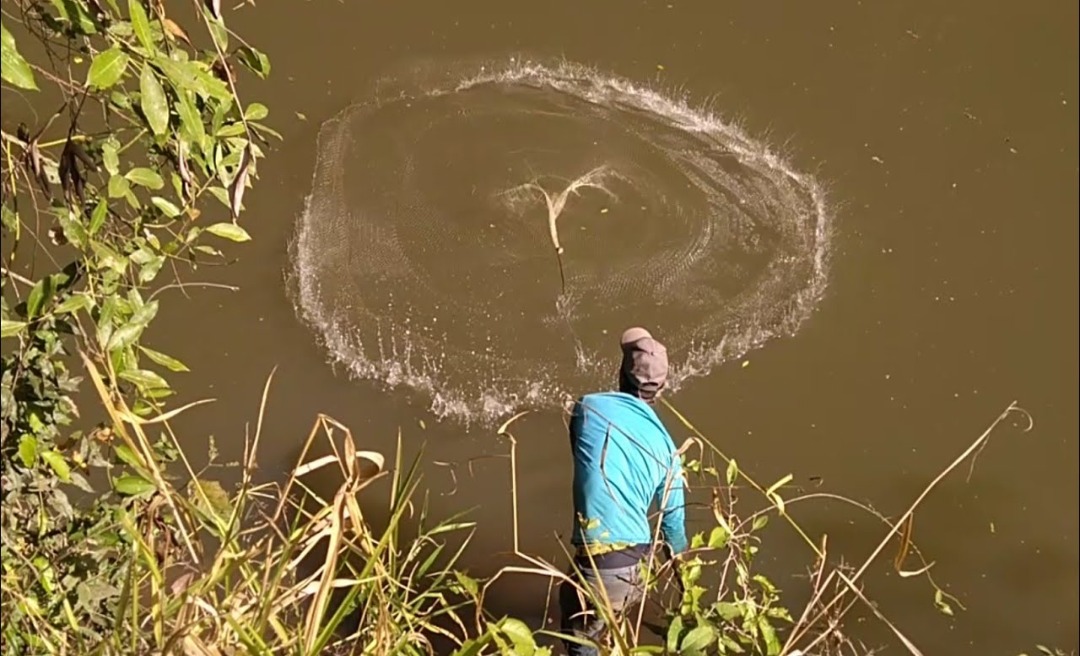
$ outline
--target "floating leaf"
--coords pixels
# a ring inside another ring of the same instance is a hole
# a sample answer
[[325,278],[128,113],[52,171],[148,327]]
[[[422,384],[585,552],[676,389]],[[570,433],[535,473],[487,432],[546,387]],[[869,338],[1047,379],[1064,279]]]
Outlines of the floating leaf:
[[33,73],[28,63],[17,50],[15,40],[6,27],[0,24],[0,32],[2,43],[2,53],[0,53],[0,76],[5,81],[17,87],[28,90],[38,90]]
[[174,372],[185,372],[190,371],[188,367],[178,360],[165,354],[140,345],[139,348],[149,359],[157,364],[166,368]]
[[127,172],[124,177],[132,183],[154,190],[158,190],[164,187],[164,181],[160,174],[152,169],[143,167],[137,167]]
[[150,481],[140,476],[136,475],[127,474],[116,479],[113,484],[116,491],[121,494],[131,496],[141,495],[155,490],[156,486]]
[[129,11],[134,32],[140,42],[151,54],[155,53],[157,49],[153,39],[148,17],[145,9],[142,4],[141,0],[129,0]]
[[949,616],[953,616],[954,613],[951,607],[945,600],[944,592],[940,588],[935,591],[934,600],[935,605],[940,612]]
[[769,520],[769,515],[762,514],[755,517],[752,523],[752,530],[757,531],[763,528],[767,525]]
[[[144,65],[140,77],[140,106],[154,134],[159,136],[167,131],[169,119],[169,106],[164,90],[150,65]],[[137,4],[138,0],[133,0],[133,5]]]
[[208,226],[205,230],[213,235],[227,239],[236,242],[245,242],[251,239],[250,235],[240,226],[234,223],[222,222]]
[[44,451],[39,454],[42,459],[46,462],[61,481],[68,482],[70,479],[70,467],[60,452],[53,449],[52,450]]
[[121,198],[128,194],[130,190],[130,183],[128,179],[119,175],[114,175],[109,178],[107,186],[107,192],[110,198]]
[[87,84],[98,89],[106,89],[116,84],[124,74],[130,60],[129,55],[115,47],[99,53],[95,56],[90,66],[87,77]]

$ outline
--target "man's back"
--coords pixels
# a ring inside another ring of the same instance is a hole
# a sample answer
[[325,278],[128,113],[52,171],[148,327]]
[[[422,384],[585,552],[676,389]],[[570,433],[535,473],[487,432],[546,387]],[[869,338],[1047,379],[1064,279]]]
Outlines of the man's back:
[[572,542],[576,545],[605,545],[608,549],[649,544],[654,539],[648,520],[648,508],[654,501],[665,509],[661,525],[663,536],[676,554],[686,549],[684,522],[684,492],[680,466],[672,440],[659,418],[649,405],[632,395],[620,392],[586,394],[575,404],[570,424],[570,436],[574,465],[573,493],[575,512],[575,523]]

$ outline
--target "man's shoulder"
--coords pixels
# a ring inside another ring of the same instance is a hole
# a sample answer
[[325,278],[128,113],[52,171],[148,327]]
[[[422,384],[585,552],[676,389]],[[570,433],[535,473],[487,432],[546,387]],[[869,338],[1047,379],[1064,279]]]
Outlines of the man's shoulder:
[[577,399],[576,406],[577,411],[589,411],[613,421],[624,420],[631,418],[642,420],[654,425],[657,429],[666,435],[666,429],[653,408],[635,396],[621,392],[608,391],[585,394]]

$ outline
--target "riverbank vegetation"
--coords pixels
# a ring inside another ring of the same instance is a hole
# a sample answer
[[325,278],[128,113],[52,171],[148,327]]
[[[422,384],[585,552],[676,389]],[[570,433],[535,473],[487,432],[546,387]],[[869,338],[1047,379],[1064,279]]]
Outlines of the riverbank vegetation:
[[[269,108],[246,97],[272,71],[269,58],[229,28],[221,2],[167,5],[153,0],[23,0],[3,3],[3,121],[2,482],[3,654],[230,654],[549,653],[557,638],[548,628],[493,614],[484,602],[489,587],[505,577],[540,576],[556,585],[566,577],[559,565],[519,551],[514,492],[514,564],[483,580],[457,566],[475,527],[467,517],[437,518],[428,514],[419,460],[368,451],[334,418],[318,416],[296,465],[277,483],[255,478],[266,407],[264,394],[231,486],[188,461],[170,421],[182,412],[198,412],[202,400],[174,401],[168,377],[188,370],[178,359],[152,348],[143,337],[172,290],[194,288],[184,277],[205,263],[222,260],[221,247],[250,239],[240,220],[261,159],[279,136],[267,123]],[[815,500],[854,503],[825,493],[791,494],[790,477],[759,484],[669,405],[669,410],[694,437],[683,446],[687,469],[707,506],[708,525],[693,536],[691,557],[676,573],[669,563],[652,563],[647,578],[650,604],[615,618],[602,597],[593,600],[612,623],[606,649],[629,653],[867,654],[846,636],[845,621],[855,610],[877,617],[912,655],[920,653],[909,637],[879,612],[862,585],[865,573],[889,551],[899,575],[929,582],[928,597],[946,614],[960,606],[934,580],[911,539],[912,513],[941,479],[983,447],[995,425],[1020,411],[1012,405],[898,517],[888,519],[862,506],[881,528],[880,545],[858,566],[848,566],[795,521],[792,509]],[[806,544],[808,573],[798,610],[784,606],[790,595],[761,573],[762,531],[769,522],[783,522]],[[379,486],[390,501],[379,529],[364,516],[369,488]],[[513,420],[497,431],[517,472]],[[335,481],[332,495],[319,494],[312,478]]]

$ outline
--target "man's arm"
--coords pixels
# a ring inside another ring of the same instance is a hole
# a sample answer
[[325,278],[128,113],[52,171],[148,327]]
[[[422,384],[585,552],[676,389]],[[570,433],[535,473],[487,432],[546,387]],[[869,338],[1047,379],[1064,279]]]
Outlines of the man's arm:
[[682,473],[681,461],[678,455],[673,454],[673,460],[668,472],[657,491],[658,499],[658,505],[661,511],[661,529],[664,539],[669,545],[673,555],[678,555],[687,550],[688,544],[685,528],[685,491]]

